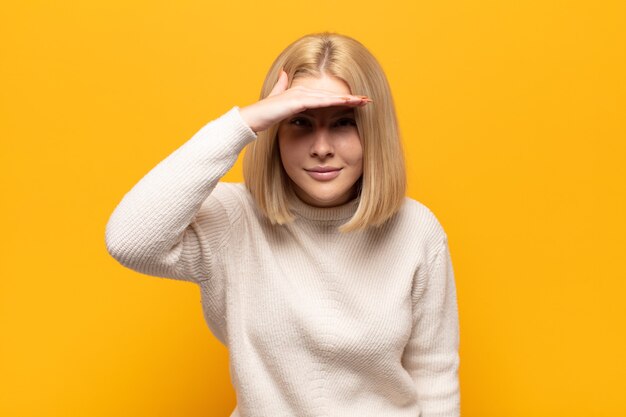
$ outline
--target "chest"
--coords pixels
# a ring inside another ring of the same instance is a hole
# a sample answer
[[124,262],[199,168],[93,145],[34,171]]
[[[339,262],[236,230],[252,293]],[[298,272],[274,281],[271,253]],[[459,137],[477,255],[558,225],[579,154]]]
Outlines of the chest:
[[410,335],[412,322],[411,291],[414,265],[399,248],[379,237],[366,235],[361,239],[345,239],[323,231],[316,230],[309,233],[270,235],[265,239],[241,246],[240,261],[231,266],[230,275],[240,277],[232,281],[231,304],[240,314],[241,328],[250,342],[259,350],[280,350],[281,346],[297,347],[328,359],[335,358],[361,363],[393,356],[399,358]]

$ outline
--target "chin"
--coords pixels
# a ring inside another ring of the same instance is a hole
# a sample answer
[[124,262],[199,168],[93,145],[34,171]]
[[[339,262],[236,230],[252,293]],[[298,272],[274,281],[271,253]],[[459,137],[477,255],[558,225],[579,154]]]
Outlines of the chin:
[[304,192],[308,197],[308,199],[316,202],[316,204],[329,206],[334,205],[338,205],[337,201],[345,199],[345,194],[349,191],[348,189],[344,190],[336,190],[328,193],[324,193],[316,192],[318,190],[313,190],[301,187],[301,192]]

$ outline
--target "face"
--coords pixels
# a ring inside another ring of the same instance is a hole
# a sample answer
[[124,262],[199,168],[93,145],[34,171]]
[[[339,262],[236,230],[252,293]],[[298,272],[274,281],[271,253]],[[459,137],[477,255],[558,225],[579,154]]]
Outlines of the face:
[[[362,146],[355,121],[354,108],[346,106],[334,106],[330,107],[310,109],[287,118],[280,123],[278,129],[278,143],[283,166],[290,179],[296,194],[303,201],[316,207],[331,207],[343,204],[356,196],[356,183],[362,174]],[[294,79],[292,86],[302,85],[310,88],[332,91],[338,94],[351,94],[349,87],[344,81],[335,77],[325,76],[321,78],[310,77]],[[333,169],[332,173],[313,172],[316,170]]]

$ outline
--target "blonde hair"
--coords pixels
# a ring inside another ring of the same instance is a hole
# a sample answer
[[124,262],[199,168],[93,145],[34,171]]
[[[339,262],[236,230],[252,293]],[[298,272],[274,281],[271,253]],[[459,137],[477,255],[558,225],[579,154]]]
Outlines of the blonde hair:
[[[342,233],[374,226],[379,227],[399,210],[403,203],[406,190],[406,176],[404,156],[391,90],[382,68],[374,56],[359,41],[347,36],[330,32],[320,32],[306,35],[288,45],[272,64],[263,84],[260,99],[266,98],[278,80],[282,67],[289,76],[289,88],[294,80],[301,77],[320,77],[324,75],[338,77],[347,83],[352,94],[367,95],[374,101],[362,107],[355,107],[355,118],[363,150],[363,173],[357,184],[359,197],[358,207],[352,218],[337,229]],[[290,180],[282,164],[277,143],[278,123],[268,129],[257,133],[257,139],[246,146],[243,162],[244,183],[260,209],[272,224],[286,224],[296,219],[289,209],[288,193],[294,193]]]

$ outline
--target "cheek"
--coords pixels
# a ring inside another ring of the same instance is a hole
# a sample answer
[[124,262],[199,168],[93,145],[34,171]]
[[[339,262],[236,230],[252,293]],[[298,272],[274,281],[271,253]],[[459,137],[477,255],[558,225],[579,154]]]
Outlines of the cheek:
[[279,151],[282,162],[284,166],[288,166],[292,165],[297,162],[299,152],[298,149],[297,143],[294,141],[279,138],[278,141]]
[[342,154],[346,162],[356,167],[361,167],[362,163],[363,152],[361,143],[358,137],[345,142],[342,147]]

